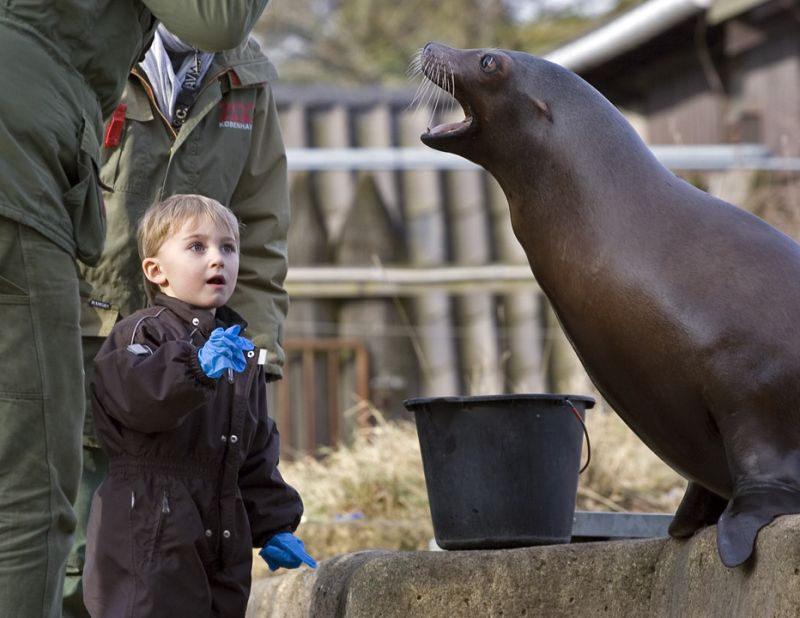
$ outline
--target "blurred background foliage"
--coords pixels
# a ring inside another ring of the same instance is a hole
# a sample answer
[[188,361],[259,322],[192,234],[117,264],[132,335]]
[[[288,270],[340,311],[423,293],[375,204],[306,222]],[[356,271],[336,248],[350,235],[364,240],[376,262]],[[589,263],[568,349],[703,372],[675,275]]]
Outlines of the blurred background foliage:
[[282,82],[397,85],[407,82],[407,69],[412,58],[427,41],[438,41],[458,48],[497,47],[541,54],[596,27],[638,4],[638,0],[458,0],[408,0],[401,2],[386,0],[296,0],[285,2],[272,0],[256,29],[256,35],[279,70]]

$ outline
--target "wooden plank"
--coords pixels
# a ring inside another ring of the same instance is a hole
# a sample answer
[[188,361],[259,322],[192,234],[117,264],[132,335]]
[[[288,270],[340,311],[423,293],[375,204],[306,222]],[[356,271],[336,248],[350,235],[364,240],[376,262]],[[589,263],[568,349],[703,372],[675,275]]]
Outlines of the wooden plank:
[[[500,363],[496,325],[494,298],[477,284],[471,292],[456,298],[456,311],[459,328],[462,368],[467,382],[465,394],[495,394],[503,391],[503,379]],[[490,232],[485,199],[485,172],[475,171],[452,171],[446,174],[447,184],[449,227],[451,234],[454,261],[460,265],[475,266],[491,262]]]
[[[408,337],[407,323],[402,301],[389,298],[346,299],[340,304],[339,319],[339,332],[341,336],[363,340],[369,351],[371,371],[369,400],[387,417],[397,417],[404,414],[402,401],[418,392],[418,363]],[[398,230],[381,199],[375,180],[371,175],[361,174],[356,199],[348,214],[336,252],[337,264],[349,266],[376,263],[402,263],[405,255],[402,230]]]
[[[315,186],[315,195],[324,218],[330,238],[335,239],[340,235],[344,221],[353,202],[355,191],[355,185],[352,172],[348,171],[335,170],[314,173],[312,178]],[[326,109],[313,111],[310,124],[311,130],[310,140],[313,147],[332,148],[342,148],[351,146],[349,127],[349,110],[343,105],[335,105]]]
[[[505,392],[518,393],[531,393],[544,392],[546,383],[546,368],[542,354],[544,338],[542,308],[542,294],[538,290],[510,290],[501,296],[502,310],[502,331],[505,335],[499,338],[504,343],[503,358]],[[487,197],[493,222],[492,226],[498,259],[506,263],[528,266],[527,257],[513,233],[507,199],[495,179],[489,180]]]
[[[453,309],[449,294],[442,288],[429,289],[425,293],[417,295],[412,302],[416,336],[415,346],[419,358],[422,377],[419,396],[454,395],[461,393],[461,383],[456,352],[456,336],[453,321]],[[407,247],[410,265],[427,271],[445,264],[448,259],[446,223],[440,173],[431,169],[404,171],[401,178],[404,198],[408,242]],[[425,127],[430,111],[421,107],[400,113],[398,120],[398,130],[401,147],[419,146],[419,135]]]

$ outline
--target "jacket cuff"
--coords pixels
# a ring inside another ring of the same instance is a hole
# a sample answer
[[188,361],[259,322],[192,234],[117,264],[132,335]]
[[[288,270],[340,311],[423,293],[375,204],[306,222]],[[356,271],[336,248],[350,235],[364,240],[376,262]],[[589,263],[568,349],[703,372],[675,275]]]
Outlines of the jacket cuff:
[[268,374],[274,374],[275,378],[267,377],[268,381],[282,377],[282,368],[285,363],[285,354],[280,341],[276,340],[275,336],[259,335],[255,335],[252,340],[256,347],[266,350],[267,356],[265,366],[265,372]]
[[254,535],[252,542],[254,548],[259,549],[265,548],[270,539],[279,533],[286,532],[292,534],[296,531],[300,523],[298,518],[297,522],[290,525],[280,527],[266,532],[261,532],[256,538]]
[[206,375],[201,366],[198,355],[200,350],[198,348],[189,354],[188,367],[188,372],[191,377],[202,386],[206,388],[214,388],[216,385],[216,380]]
[[270,383],[278,380],[282,379],[283,375],[283,371],[281,366],[276,364],[267,362],[264,367],[266,382]]

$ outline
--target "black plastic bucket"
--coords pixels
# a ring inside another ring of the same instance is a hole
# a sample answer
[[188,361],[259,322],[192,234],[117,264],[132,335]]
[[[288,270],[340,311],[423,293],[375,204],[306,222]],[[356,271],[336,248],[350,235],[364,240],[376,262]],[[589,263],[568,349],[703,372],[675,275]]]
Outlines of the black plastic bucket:
[[438,545],[445,549],[484,549],[567,543],[570,539],[574,515],[583,433],[582,423],[577,419],[570,401],[583,419],[585,410],[594,406],[593,398],[582,396],[541,394],[424,398],[409,399],[403,403],[415,416],[435,538]]

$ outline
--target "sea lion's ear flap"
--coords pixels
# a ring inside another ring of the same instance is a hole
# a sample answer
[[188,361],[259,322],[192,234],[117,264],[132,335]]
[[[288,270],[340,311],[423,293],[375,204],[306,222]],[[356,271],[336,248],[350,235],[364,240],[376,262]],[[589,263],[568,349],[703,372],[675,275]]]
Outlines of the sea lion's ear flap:
[[546,102],[538,98],[531,96],[530,99],[538,111],[546,117],[548,121],[553,122],[552,114],[549,107]]

